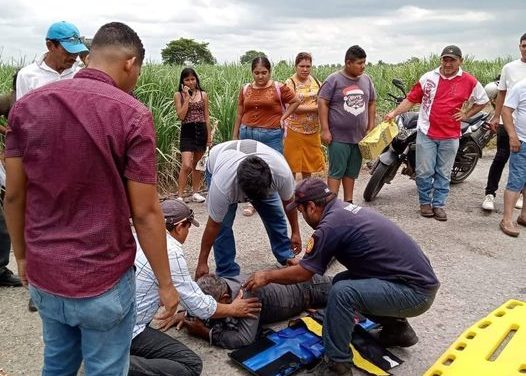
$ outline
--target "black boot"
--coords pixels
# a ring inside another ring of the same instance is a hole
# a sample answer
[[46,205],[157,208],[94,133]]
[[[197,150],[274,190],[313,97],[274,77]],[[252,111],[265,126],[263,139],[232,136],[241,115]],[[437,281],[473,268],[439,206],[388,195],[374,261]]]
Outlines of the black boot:
[[406,318],[397,318],[384,323],[378,338],[380,343],[385,347],[408,347],[412,346],[418,342],[418,338],[415,332],[408,322]]
[[352,362],[335,362],[331,360],[327,359],[323,359],[320,363],[314,370],[314,376],[338,376],[343,375],[348,376],[352,376],[353,374],[351,367],[352,367]]
[[23,285],[18,277],[14,275],[12,271],[4,267],[5,268],[0,268],[0,286],[9,287],[20,287]]

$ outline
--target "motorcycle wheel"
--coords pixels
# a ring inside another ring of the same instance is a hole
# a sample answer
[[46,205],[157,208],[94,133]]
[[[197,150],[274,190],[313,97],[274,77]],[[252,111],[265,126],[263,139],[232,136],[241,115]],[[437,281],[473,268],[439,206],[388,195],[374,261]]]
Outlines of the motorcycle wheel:
[[394,163],[388,166],[381,162],[379,162],[370,179],[364,191],[363,195],[365,202],[370,202],[377,196],[381,189],[388,180],[393,177],[401,163]]
[[476,166],[478,162],[479,158],[479,149],[477,144],[472,140],[468,140],[460,145],[459,149],[456,155],[451,175],[451,184],[457,184],[463,182],[472,173]]

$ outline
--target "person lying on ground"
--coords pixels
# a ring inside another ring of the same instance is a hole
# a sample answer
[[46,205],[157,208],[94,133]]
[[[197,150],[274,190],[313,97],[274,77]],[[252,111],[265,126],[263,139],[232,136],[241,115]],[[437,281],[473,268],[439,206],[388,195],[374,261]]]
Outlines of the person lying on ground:
[[[230,317],[218,320],[214,319],[205,321],[193,318],[185,318],[185,324],[190,334],[208,340],[213,345],[229,349],[234,349],[252,344],[261,332],[263,325],[286,320],[296,316],[308,309],[325,307],[329,290],[332,284],[332,277],[315,275],[310,281],[290,285],[270,284],[256,291],[254,295],[258,297],[261,304],[261,311],[256,318],[238,319]],[[211,274],[200,277],[197,282],[202,291],[212,296],[219,302],[227,304],[236,296],[241,289],[241,284],[247,278],[241,277],[219,277]]]

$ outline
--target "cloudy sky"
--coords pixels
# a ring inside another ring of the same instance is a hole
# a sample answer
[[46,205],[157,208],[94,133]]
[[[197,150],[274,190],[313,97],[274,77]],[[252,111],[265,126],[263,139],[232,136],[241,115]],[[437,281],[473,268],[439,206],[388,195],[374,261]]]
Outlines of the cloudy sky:
[[518,39],[526,30],[526,0],[476,1],[452,0],[418,1],[386,0],[382,1],[362,0],[306,0],[298,1],[276,0],[252,1],[226,0],[116,0],[61,1],[55,0],[0,0],[0,59],[4,62],[30,61],[45,50],[44,38],[50,24],[56,21],[65,20],[76,24],[82,35],[91,37],[103,23],[120,20],[135,29],[143,41],[149,60],[161,61],[160,52],[169,41],[183,37],[208,42],[210,50],[219,62],[235,62],[248,49],[262,50],[275,62],[283,59],[291,61],[299,50],[312,51],[315,64],[337,63],[342,61],[345,50],[351,45],[359,44],[367,51],[369,61],[400,62],[413,56],[422,57],[439,52],[446,44],[458,44],[464,52],[478,59],[490,59],[509,56],[518,57]]

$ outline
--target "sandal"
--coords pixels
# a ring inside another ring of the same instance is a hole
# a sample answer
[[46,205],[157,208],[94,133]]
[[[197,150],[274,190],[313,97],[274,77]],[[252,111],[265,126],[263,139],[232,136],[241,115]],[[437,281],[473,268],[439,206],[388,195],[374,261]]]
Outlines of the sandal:
[[520,233],[518,229],[512,224],[511,226],[506,225],[504,221],[502,220],[499,225],[500,228],[503,233],[512,237],[517,237]]
[[248,203],[243,207],[242,211],[243,215],[248,217],[253,215],[254,214],[256,210],[252,204]]
[[519,215],[517,219],[517,223],[522,226],[526,226],[526,220],[521,217],[523,216]]

